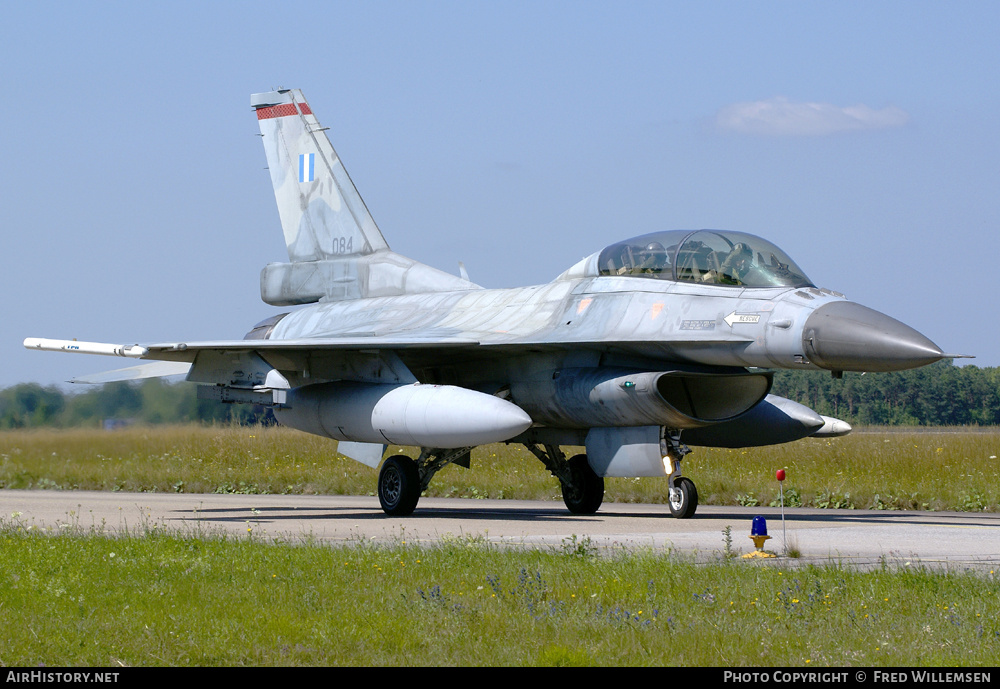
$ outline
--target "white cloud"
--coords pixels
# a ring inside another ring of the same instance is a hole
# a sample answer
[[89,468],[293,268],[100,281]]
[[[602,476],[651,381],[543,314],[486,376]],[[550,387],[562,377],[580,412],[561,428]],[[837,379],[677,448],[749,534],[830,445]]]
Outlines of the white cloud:
[[720,109],[715,118],[716,126],[723,130],[741,133],[770,136],[821,136],[844,132],[863,131],[903,126],[909,121],[909,115],[897,107],[888,107],[876,110],[864,105],[841,107],[825,103],[795,103],[782,96],[766,100],[733,104]]

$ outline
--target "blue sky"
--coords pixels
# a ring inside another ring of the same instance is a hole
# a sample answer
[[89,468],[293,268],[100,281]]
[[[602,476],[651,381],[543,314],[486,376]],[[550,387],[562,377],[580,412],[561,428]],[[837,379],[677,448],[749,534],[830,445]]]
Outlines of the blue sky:
[[6,104],[0,111],[0,212],[4,253],[0,387],[30,380],[46,384],[124,364],[121,360],[27,352],[20,345],[26,335],[124,343],[241,337],[254,323],[279,311],[260,302],[258,276],[263,264],[287,258],[249,95],[281,86],[303,89],[393,250],[454,273],[463,260],[472,279],[489,288],[546,283],[580,258],[616,240],[660,229],[726,228],[763,235],[787,251],[815,282],[909,323],[950,352],[974,354],[976,366],[1000,366],[998,308],[1000,241],[1000,90],[1000,4],[908,2],[410,2],[7,3],[0,12],[0,73]]

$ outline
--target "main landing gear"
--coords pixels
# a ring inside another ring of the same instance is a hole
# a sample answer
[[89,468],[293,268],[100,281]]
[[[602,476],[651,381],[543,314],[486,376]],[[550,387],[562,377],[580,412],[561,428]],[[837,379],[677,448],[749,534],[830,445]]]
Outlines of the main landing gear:
[[378,481],[378,496],[383,511],[389,516],[407,516],[413,512],[422,492],[418,466],[414,460],[406,456],[396,455],[385,460],[379,474]]
[[[403,455],[394,455],[384,461],[378,477],[378,495],[383,511],[389,516],[407,516],[413,512],[423,491],[427,489],[431,479],[441,468],[451,463],[466,467],[470,466],[471,448],[447,449],[422,448],[419,458],[415,460]],[[528,448],[560,482],[564,503],[572,514],[587,515],[596,513],[603,503],[605,488],[604,478],[598,475],[589,464],[586,454],[579,454],[567,459],[560,446],[552,444],[524,443]],[[661,436],[660,449],[668,479],[668,508],[673,517],[683,519],[694,517],[698,504],[698,493],[693,481],[681,475],[681,459],[691,451],[679,441],[679,432],[664,431]]]
[[[448,450],[422,448],[421,456],[415,460],[403,455],[394,455],[384,461],[378,477],[377,491],[382,510],[389,516],[408,516],[413,512],[423,491],[427,488],[432,477],[447,464],[453,463],[469,468],[471,448]],[[585,454],[579,454],[568,460],[557,445],[545,445],[543,450],[535,445],[526,445],[561,482],[564,503],[573,514],[593,514],[601,507],[604,495],[604,479],[596,474],[590,466]]]
[[558,445],[547,445],[540,446],[533,444],[524,445],[543,462],[548,470],[560,481],[564,503],[573,514],[593,514],[599,509],[603,501],[605,487],[603,477],[597,475],[591,467],[585,454],[579,454],[567,460]]
[[403,455],[394,455],[384,461],[378,477],[377,492],[382,509],[388,516],[408,516],[414,511],[422,492],[426,490],[432,477],[442,468],[451,463],[470,468],[471,447],[454,449],[439,449],[423,448],[420,456],[416,460]]

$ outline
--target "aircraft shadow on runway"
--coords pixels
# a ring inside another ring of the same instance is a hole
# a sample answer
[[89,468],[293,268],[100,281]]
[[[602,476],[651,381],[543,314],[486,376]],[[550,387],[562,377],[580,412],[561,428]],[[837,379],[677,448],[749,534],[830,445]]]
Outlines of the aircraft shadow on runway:
[[[423,506],[407,518],[414,520],[452,519],[469,519],[482,522],[591,522],[619,518],[658,520],[669,519],[679,525],[687,520],[673,520],[664,504],[662,513],[616,510],[614,504],[605,505],[598,513],[590,515],[572,514],[561,506],[539,507],[476,506],[467,501],[462,501],[453,507]],[[1000,516],[989,513],[972,513],[966,514],[907,511],[834,510],[790,508],[785,511],[785,519],[795,522],[823,523],[834,525],[867,523],[872,524],[911,524],[947,526],[981,526],[983,519],[996,519],[1000,526]],[[370,506],[299,507],[292,505],[278,507],[232,508],[212,508],[193,511],[173,510],[176,515],[203,517],[210,522],[229,522],[262,521],[277,522],[297,520],[397,520],[382,513],[377,501]],[[778,508],[734,508],[728,511],[713,511],[697,515],[692,521],[699,522],[709,520],[729,521],[750,520],[759,513],[771,520],[781,519]]]

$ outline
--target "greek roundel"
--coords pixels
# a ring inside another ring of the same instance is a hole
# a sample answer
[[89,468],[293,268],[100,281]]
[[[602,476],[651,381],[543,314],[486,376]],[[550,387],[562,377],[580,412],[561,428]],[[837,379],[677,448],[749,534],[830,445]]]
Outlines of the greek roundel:
[[299,179],[300,183],[310,182],[314,182],[315,160],[315,153],[299,154]]

